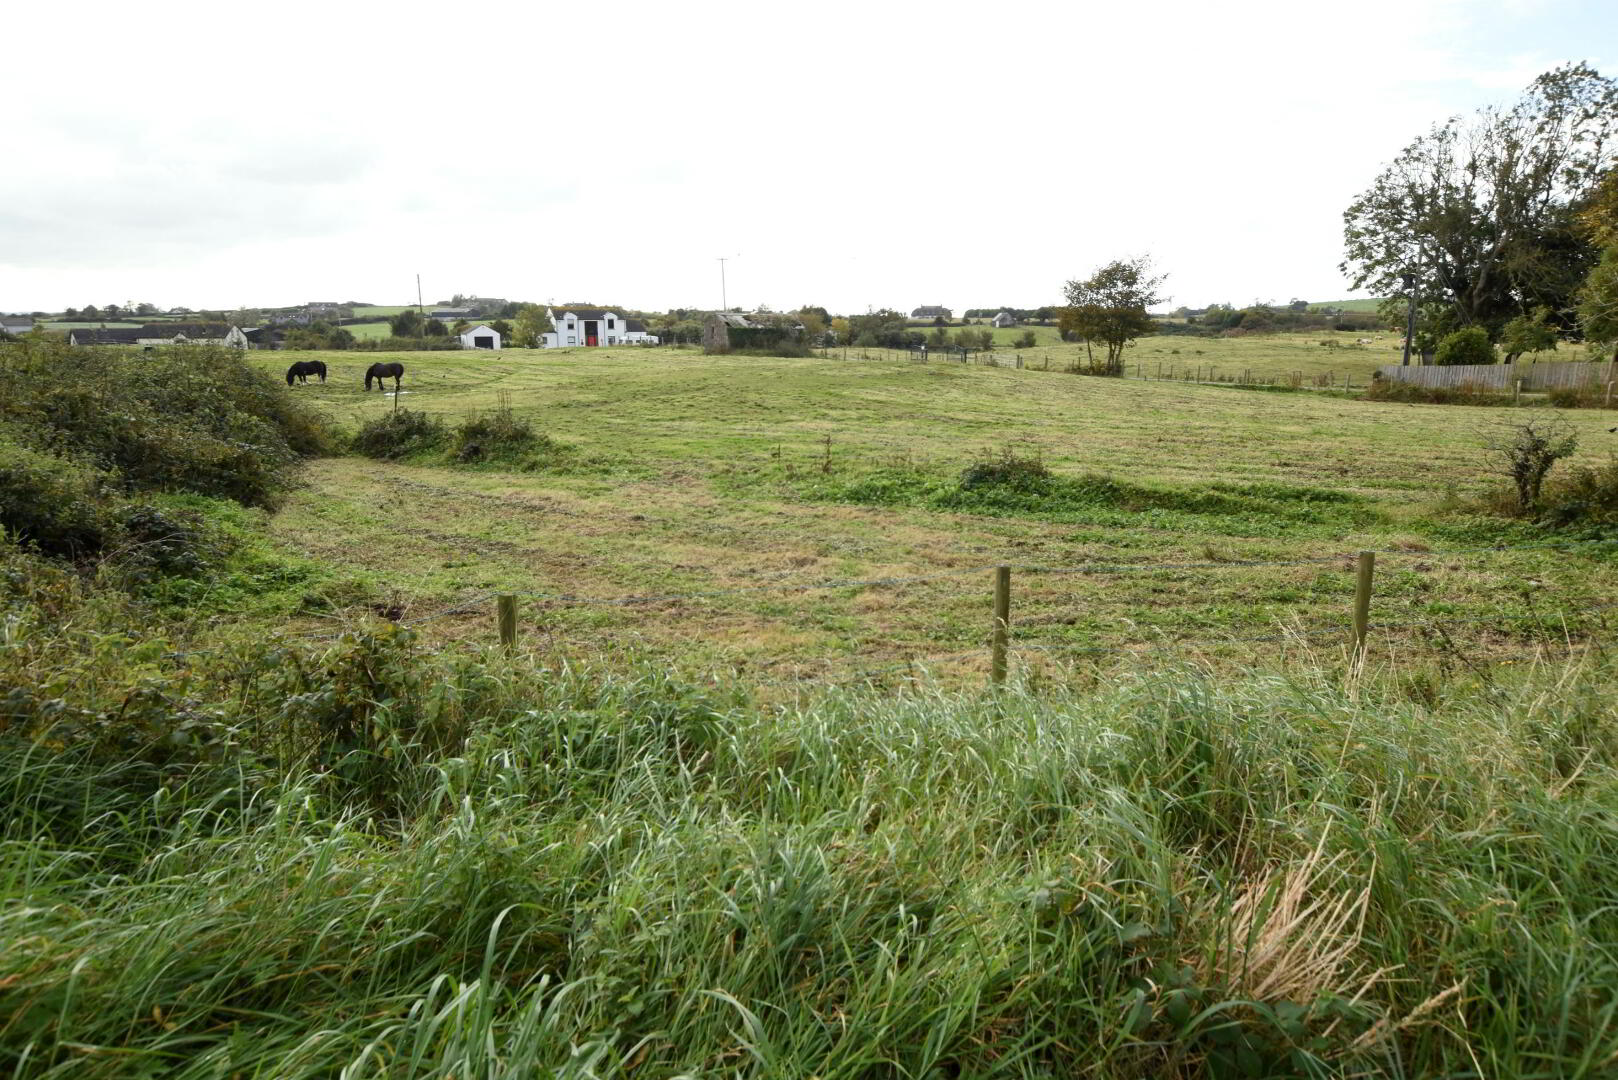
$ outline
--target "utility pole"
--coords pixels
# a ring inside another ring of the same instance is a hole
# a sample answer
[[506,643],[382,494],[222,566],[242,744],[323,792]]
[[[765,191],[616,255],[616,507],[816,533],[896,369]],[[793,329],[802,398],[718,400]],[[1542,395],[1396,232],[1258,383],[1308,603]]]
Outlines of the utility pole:
[[424,340],[425,334],[425,322],[424,307],[422,301],[421,283],[420,274],[416,273],[416,282],[418,297],[418,337]]
[[720,263],[721,275],[722,301],[721,312],[728,311],[728,295],[726,289],[725,265],[728,257],[720,257],[716,260]]
[[1415,321],[1416,303],[1416,276],[1408,271],[1403,274],[1403,284],[1408,296],[1407,326],[1404,344],[1402,366],[1410,366]]

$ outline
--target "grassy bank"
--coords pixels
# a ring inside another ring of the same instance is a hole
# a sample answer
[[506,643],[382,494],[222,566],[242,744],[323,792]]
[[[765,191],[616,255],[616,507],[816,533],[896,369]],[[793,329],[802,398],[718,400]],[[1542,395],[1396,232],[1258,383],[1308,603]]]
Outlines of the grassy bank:
[[[772,709],[658,675],[429,657],[392,632],[324,646],[250,646],[182,659],[134,643],[83,650],[79,677],[48,689],[60,704],[22,739],[14,705],[0,743],[5,905],[0,938],[0,1061],[17,1077],[141,1076],[411,1077],[642,1076],[875,1077],[1608,1075],[1618,1057],[1618,1020],[1609,989],[1618,978],[1618,751],[1605,661],[1451,678],[1322,670],[1219,679],[1192,669],[1121,679],[1104,688],[961,696],[924,685],[896,693],[820,692]],[[114,748],[74,725],[123,699],[132,724],[155,714],[154,693],[187,708],[184,739],[140,737]]]

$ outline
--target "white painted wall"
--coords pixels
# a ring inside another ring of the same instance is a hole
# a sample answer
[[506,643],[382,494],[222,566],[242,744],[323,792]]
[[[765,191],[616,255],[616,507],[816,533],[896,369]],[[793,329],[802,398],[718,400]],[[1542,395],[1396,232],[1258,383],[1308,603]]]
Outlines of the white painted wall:
[[462,349],[471,349],[480,347],[474,342],[476,337],[493,337],[493,349],[498,350],[502,347],[501,337],[499,333],[486,325],[478,324],[470,328],[458,336]]

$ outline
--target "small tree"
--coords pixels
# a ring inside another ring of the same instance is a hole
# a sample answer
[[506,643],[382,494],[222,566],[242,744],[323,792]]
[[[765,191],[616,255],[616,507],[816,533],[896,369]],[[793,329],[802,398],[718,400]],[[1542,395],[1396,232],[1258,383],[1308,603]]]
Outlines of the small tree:
[[1155,324],[1146,309],[1169,298],[1157,292],[1166,275],[1150,275],[1150,260],[1144,256],[1129,260],[1116,260],[1101,268],[1088,280],[1067,282],[1065,292],[1069,307],[1062,317],[1062,328],[1085,340],[1105,344],[1107,352],[1103,373],[1116,376],[1123,372],[1122,350],[1137,338],[1155,332]]
[[1021,333],[1016,339],[1014,343],[1014,347],[1020,349],[1033,347],[1036,343],[1036,335],[1034,330],[1030,329]]
[[1506,364],[1515,363],[1519,356],[1555,350],[1557,343],[1557,333],[1549,323],[1550,310],[1542,306],[1535,309],[1532,315],[1522,315],[1508,322],[1503,330],[1500,345],[1505,354]]
[[1457,331],[1445,337],[1438,345],[1436,360],[1437,365],[1481,365],[1494,364],[1496,360],[1494,349],[1489,340],[1487,331],[1482,326],[1472,326]]
[[515,346],[521,348],[538,348],[543,346],[543,335],[552,331],[554,327],[544,307],[530,304],[523,307],[516,313],[511,340]]
[[1511,479],[1516,491],[1519,509],[1525,513],[1532,511],[1537,503],[1544,480],[1556,461],[1569,456],[1576,450],[1577,441],[1568,424],[1561,417],[1552,415],[1519,422],[1505,422],[1485,439],[1485,445],[1497,463],[1499,471]]
[[425,337],[441,338],[448,335],[448,330],[443,322],[435,318],[429,318],[424,325]]
[[422,316],[415,308],[408,308],[389,319],[390,332],[392,336],[403,338],[420,336],[423,328]]

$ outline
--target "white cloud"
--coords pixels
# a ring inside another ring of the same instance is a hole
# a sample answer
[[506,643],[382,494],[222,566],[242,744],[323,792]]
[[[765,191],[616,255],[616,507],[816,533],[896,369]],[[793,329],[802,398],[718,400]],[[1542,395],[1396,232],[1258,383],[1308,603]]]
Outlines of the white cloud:
[[1152,251],[1181,301],[1340,296],[1338,213],[1384,162],[1436,118],[1508,96],[1542,68],[1600,38],[1564,16],[1573,0],[1381,0],[1323,5],[1264,0],[1215,5],[1190,0],[1133,8],[1033,3],[908,5],[837,1],[812,8],[626,3],[580,18],[581,9],[499,3],[459,6],[288,2],[271,9],[161,2],[136,26],[112,4],[75,5],[71,34],[42,6],[7,16],[11,39],[73,46],[13,50],[0,73],[0,92],[27,105],[8,127],[12,158],[0,172],[0,308],[53,308],[132,296],[199,307],[331,297],[394,300],[408,295],[419,269],[435,297],[466,289],[511,296],[597,298],[649,307],[717,303],[716,256],[733,252],[731,301],[863,307],[1055,301],[1062,281],[1117,255]]

